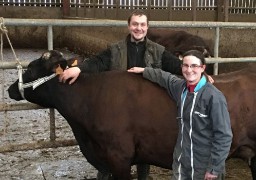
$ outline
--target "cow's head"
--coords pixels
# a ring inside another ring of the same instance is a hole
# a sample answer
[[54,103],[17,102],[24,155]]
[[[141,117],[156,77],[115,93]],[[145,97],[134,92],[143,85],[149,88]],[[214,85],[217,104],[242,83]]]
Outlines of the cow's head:
[[[40,58],[33,61],[29,64],[27,69],[23,75],[22,76],[22,83],[28,83],[43,77],[46,77],[54,73],[59,74],[63,72],[66,67],[71,65],[73,63],[73,59],[69,60],[71,61],[66,61],[66,59],[64,59],[63,55],[61,52],[54,50],[44,52]],[[8,91],[10,98],[17,100],[22,100],[23,98],[18,86],[19,80],[18,80],[10,86],[8,90]]]

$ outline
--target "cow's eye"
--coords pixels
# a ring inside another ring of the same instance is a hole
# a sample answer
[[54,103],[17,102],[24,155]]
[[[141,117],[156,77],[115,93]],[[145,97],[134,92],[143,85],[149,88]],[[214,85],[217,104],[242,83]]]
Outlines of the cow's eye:
[[32,70],[29,66],[25,71],[24,69],[24,73],[28,74],[28,75],[32,76],[33,72],[32,74]]

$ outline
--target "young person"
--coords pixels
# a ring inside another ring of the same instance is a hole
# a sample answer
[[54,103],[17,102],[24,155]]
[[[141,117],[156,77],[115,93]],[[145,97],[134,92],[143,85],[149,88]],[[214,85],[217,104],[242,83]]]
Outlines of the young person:
[[207,82],[207,77],[204,72],[206,67],[204,57],[202,53],[192,49],[184,54],[181,67],[184,79],[178,78],[178,77],[160,69],[134,67],[128,70],[128,72],[139,73],[143,73],[143,77],[158,84],[167,90],[170,95],[177,103],[178,113],[177,120],[179,127],[179,132],[173,156],[173,175],[172,180],[179,180],[187,179],[196,180],[217,180],[224,179],[225,161],[229,153],[232,140],[232,134],[229,114],[225,97],[217,88],[210,83]]

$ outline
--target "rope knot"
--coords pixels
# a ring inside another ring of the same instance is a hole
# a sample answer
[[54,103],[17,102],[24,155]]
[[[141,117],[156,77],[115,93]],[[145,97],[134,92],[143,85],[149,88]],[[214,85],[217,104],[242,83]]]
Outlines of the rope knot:
[[4,24],[4,19],[2,16],[0,19],[0,32],[2,33],[6,33],[4,34],[8,33],[8,31],[5,25]]
[[14,56],[17,62],[19,62],[20,65],[19,59],[18,59],[11,43],[10,38],[9,38],[7,29],[5,25],[4,24],[4,18],[2,17],[0,17],[0,25],[1,39],[1,54],[4,54],[2,53],[3,43],[3,38],[2,33],[4,33],[8,41]]

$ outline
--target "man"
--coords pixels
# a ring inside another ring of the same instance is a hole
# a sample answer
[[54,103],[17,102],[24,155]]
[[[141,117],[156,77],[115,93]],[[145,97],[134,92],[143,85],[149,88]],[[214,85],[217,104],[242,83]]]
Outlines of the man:
[[[143,11],[139,10],[135,10],[128,18],[128,25],[129,35],[123,40],[112,45],[108,48],[94,57],[89,59],[78,65],[78,67],[73,67],[65,70],[59,79],[62,82],[66,82],[68,79],[70,84],[74,83],[79,76],[80,72],[92,73],[113,70],[125,70],[129,69],[133,67],[147,67],[160,68],[164,70],[172,73],[181,75],[181,61],[177,57],[166,51],[164,47],[158,44],[151,41],[146,37],[149,26],[147,16]],[[149,165],[139,164],[141,165],[137,165],[138,180],[146,180],[149,173]],[[109,176],[109,174],[104,173],[98,173],[97,179],[107,179]]]

